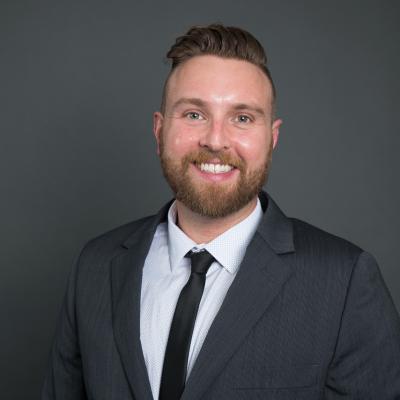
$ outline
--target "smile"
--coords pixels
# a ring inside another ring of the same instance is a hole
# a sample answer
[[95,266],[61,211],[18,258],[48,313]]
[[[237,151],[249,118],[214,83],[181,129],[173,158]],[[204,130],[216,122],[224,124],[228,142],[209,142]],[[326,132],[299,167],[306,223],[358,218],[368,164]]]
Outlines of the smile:
[[231,166],[227,164],[216,164],[206,163],[202,163],[198,166],[201,171],[216,174],[226,173],[231,171],[234,167]]

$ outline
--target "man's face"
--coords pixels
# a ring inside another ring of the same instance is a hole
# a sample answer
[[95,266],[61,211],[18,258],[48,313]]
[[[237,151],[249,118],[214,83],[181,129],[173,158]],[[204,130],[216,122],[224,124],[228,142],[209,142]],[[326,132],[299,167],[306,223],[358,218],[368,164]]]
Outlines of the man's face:
[[177,199],[191,210],[201,215],[215,218],[227,216],[241,209],[255,199],[266,179],[273,149],[277,142],[281,120],[272,121],[272,89],[269,80],[258,67],[245,61],[206,55],[194,57],[178,67],[170,77],[167,90],[164,116],[157,111],[154,115],[154,131],[157,141],[163,172]]

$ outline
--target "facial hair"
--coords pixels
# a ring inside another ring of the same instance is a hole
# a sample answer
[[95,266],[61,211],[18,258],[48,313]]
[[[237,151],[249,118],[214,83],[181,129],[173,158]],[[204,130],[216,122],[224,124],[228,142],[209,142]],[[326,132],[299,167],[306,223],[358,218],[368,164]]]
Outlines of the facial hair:
[[[238,211],[244,207],[258,195],[267,179],[271,162],[272,154],[272,139],[266,154],[266,156],[262,166],[255,170],[249,171],[245,162],[238,157],[235,157],[225,151],[214,151],[204,148],[189,153],[179,161],[166,155],[164,144],[161,135],[160,148],[160,160],[163,173],[176,198],[192,211],[206,217],[217,218],[225,217]],[[190,165],[194,163],[198,166],[202,163],[207,163],[210,159],[218,158],[220,163],[226,165],[228,164],[239,170],[239,178],[236,183],[206,182],[200,183],[193,180],[188,172]]]

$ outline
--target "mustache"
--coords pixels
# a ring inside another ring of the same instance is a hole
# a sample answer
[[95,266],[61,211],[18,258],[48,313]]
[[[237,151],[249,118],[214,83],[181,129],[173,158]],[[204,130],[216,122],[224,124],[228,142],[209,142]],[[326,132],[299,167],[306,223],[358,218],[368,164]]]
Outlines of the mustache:
[[225,151],[213,151],[206,149],[199,149],[201,150],[194,151],[188,154],[183,158],[182,162],[184,167],[188,168],[189,164],[193,163],[196,164],[208,163],[213,159],[217,158],[221,164],[228,164],[242,171],[245,167],[243,160],[230,154]]

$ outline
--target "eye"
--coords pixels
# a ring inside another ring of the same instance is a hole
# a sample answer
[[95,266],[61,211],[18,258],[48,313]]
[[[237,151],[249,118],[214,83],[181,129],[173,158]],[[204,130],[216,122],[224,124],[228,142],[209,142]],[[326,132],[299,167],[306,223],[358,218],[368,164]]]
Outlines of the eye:
[[246,123],[244,124],[251,122],[251,118],[249,116],[245,115],[240,115],[237,117],[237,121],[241,123]]
[[189,112],[185,114],[186,117],[191,120],[200,120],[204,118],[197,112]]

